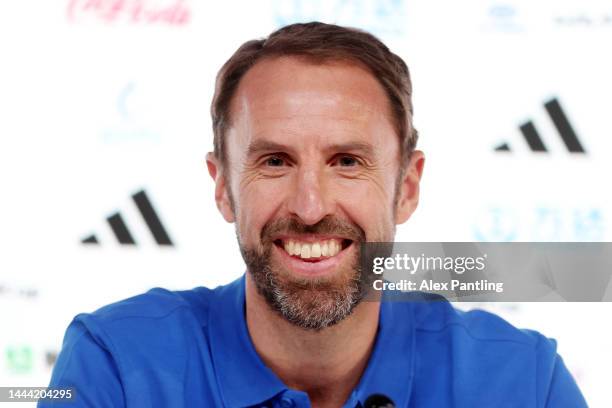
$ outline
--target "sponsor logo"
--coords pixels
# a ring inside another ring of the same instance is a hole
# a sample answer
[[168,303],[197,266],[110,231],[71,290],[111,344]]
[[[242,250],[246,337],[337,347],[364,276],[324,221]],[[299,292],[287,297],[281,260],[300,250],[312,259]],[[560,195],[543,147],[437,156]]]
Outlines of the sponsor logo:
[[6,347],[5,352],[6,369],[13,374],[29,374],[32,372],[34,363],[33,352],[32,348],[27,345],[11,345]]
[[38,288],[31,286],[16,286],[10,283],[0,283],[0,296],[7,297],[16,297],[24,299],[34,299],[38,296],[39,292]]
[[117,96],[115,102],[115,119],[113,124],[103,128],[101,132],[101,140],[107,143],[132,142],[158,142],[161,138],[161,134],[149,126],[144,119],[149,113],[143,114],[142,109],[144,98],[141,90],[134,81],[129,81],[122,87]]
[[599,242],[605,240],[605,222],[603,209],[595,207],[571,208],[564,208],[545,206],[538,206],[528,209],[520,209],[504,206],[493,206],[480,212],[474,224],[473,231],[474,240],[485,242],[507,242],[511,241],[542,242],[570,241],[577,242]]
[[[571,124],[567,116],[564,112],[559,101],[555,97],[544,104],[545,109],[569,153],[587,154]],[[531,151],[547,153],[548,149],[532,121],[526,121],[518,127]],[[503,143],[493,148],[497,152],[510,152],[512,147],[507,143]]]
[[486,9],[485,19],[482,25],[482,29],[485,31],[489,31],[505,33],[519,33],[525,31],[526,29],[522,16],[518,7],[507,2],[495,2]]
[[142,0],[69,0],[67,4],[66,13],[67,17],[70,22],[79,22],[92,20],[99,21],[110,24],[120,22],[145,25],[161,24],[173,26],[182,26],[187,24],[191,17],[191,11],[188,2],[181,0],[164,1]]
[[[145,191],[142,190],[132,195],[132,199],[137,209],[152,235],[158,245],[163,246],[172,246],[174,245],[166,229],[160,219]],[[115,212],[107,217],[106,219],[117,241],[122,245],[136,245],[136,242],[120,212]],[[81,244],[94,245],[100,245],[99,240],[95,234],[91,234],[81,240]]]
[[276,24],[282,26],[299,22],[317,21],[330,22],[343,25],[361,28],[377,35],[403,35],[407,22],[406,0],[355,1],[335,0],[273,0],[273,11]]

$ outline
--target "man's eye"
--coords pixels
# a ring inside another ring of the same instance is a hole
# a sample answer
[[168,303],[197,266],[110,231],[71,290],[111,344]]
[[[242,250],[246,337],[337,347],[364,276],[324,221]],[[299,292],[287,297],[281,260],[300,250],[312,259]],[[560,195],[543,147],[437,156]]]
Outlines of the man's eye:
[[353,167],[359,164],[359,163],[355,157],[351,156],[343,155],[345,156],[340,156],[337,160],[337,164],[341,166],[342,167]]
[[284,165],[285,163],[284,159],[281,158],[277,156],[272,156],[268,158],[267,158],[265,162],[266,165],[272,167],[280,167]]

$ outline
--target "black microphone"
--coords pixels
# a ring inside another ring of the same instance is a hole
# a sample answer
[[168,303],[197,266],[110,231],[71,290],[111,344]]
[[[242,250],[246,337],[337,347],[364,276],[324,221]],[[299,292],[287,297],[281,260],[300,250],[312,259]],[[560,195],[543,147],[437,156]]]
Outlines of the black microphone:
[[382,394],[372,394],[365,400],[364,404],[364,408],[394,408],[396,407],[393,401],[388,397]]

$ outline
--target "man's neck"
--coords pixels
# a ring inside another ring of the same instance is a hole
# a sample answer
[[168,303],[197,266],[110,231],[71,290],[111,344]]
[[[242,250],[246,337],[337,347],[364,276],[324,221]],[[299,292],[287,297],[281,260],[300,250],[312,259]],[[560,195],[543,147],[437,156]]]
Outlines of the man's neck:
[[263,297],[258,293],[254,283],[247,272],[246,281],[246,320],[251,339],[257,352],[267,366],[290,388],[307,392],[313,407],[339,407],[344,403],[363,374],[373,347],[378,326],[380,304],[376,302],[363,302],[358,305],[350,316],[338,324],[319,331],[306,330],[291,324],[270,308]]

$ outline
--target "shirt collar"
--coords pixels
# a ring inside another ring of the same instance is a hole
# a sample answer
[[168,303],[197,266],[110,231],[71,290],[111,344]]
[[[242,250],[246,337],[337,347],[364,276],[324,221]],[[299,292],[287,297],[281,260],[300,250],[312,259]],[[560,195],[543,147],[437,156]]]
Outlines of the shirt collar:
[[353,393],[354,398],[363,405],[366,399],[373,394],[381,394],[390,398],[397,407],[404,407],[409,405],[414,375],[415,351],[414,319],[413,303],[393,301],[382,301],[380,310],[379,327],[375,344],[366,369],[359,383]]
[[[225,404],[230,407],[243,407],[259,404],[272,398],[288,388],[263,362],[255,350],[248,333],[245,316],[245,275],[230,284],[216,289],[216,298],[211,302],[208,326],[212,356],[217,379]],[[412,303],[387,301],[381,303],[379,325],[374,347],[366,369],[359,383],[349,398],[350,406],[355,406],[358,400],[363,406],[365,400],[372,394],[382,394],[392,399],[397,407],[408,406],[414,374],[415,348],[414,319]]]
[[208,324],[212,357],[217,379],[225,405],[229,407],[244,407],[259,404],[288,389],[282,382],[263,362],[255,350],[247,330],[245,315],[245,275],[228,285],[220,287],[215,290],[216,295],[210,305],[209,320]]

